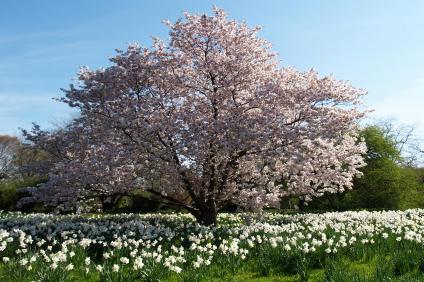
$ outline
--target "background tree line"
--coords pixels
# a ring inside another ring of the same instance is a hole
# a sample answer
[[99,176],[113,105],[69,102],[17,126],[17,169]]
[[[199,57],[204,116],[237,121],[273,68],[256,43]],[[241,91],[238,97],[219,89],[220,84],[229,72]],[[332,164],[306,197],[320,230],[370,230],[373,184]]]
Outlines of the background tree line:
[[292,202],[298,204],[300,209],[309,210],[334,210],[341,211],[346,210],[369,209],[403,209],[424,207],[424,168],[420,167],[422,164],[422,152],[419,148],[419,142],[415,138],[414,132],[415,128],[411,126],[397,126],[391,121],[386,121],[365,127],[361,132],[361,137],[365,140],[368,150],[365,157],[367,166],[362,169],[363,177],[354,179],[354,189],[341,193],[331,194],[327,194],[320,198],[317,198],[307,206],[302,206],[300,199],[291,199]]
[[[361,169],[364,175],[360,178],[355,179],[353,189],[342,193],[326,194],[306,205],[301,197],[291,197],[282,200],[282,209],[298,209],[306,211],[322,211],[333,210],[337,211],[367,209],[395,209],[424,208],[424,168],[421,163],[423,151],[415,137],[415,128],[411,126],[397,126],[393,121],[385,121],[364,127],[361,132],[361,136],[366,142],[368,149],[366,156],[367,165]],[[17,210],[28,212],[50,211],[41,204],[32,204],[17,208],[16,204],[20,198],[26,194],[26,187],[34,187],[48,180],[47,168],[59,158],[40,148],[36,148],[30,143],[20,140],[15,136],[0,135],[0,210],[12,211]],[[157,196],[141,191],[136,190],[130,195],[118,195],[114,197],[98,198],[92,202],[93,210],[101,210],[105,212],[129,212],[152,211],[171,208],[158,201]],[[58,130],[67,130],[65,126]],[[237,209],[236,205],[230,208]]]

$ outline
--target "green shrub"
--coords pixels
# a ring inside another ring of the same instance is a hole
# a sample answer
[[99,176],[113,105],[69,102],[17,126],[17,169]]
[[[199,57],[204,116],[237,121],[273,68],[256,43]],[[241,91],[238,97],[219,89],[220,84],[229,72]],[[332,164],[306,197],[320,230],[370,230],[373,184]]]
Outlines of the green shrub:
[[167,207],[163,204],[157,198],[157,196],[151,195],[147,192],[140,191],[136,191],[130,196],[124,196],[119,199],[110,212],[125,212],[129,213],[150,212],[155,212]]
[[0,210],[12,210],[16,203],[18,199],[17,193],[16,191],[16,187],[13,183],[7,182],[5,182],[0,184]]
[[5,181],[0,183],[0,210],[10,211],[16,209],[16,204],[18,200],[22,197],[22,188],[35,186],[45,181],[45,178],[33,177],[28,177],[21,179],[14,179]]
[[420,175],[420,170],[403,166],[401,154],[397,144],[390,135],[385,134],[383,130],[377,126],[368,126],[361,131],[361,137],[365,140],[368,150],[364,157],[367,165],[361,169],[363,176],[355,179],[353,184],[353,189],[343,193],[327,194],[320,198],[316,198],[309,206],[304,208],[306,210],[335,210],[340,211],[347,210],[370,209],[403,209],[424,207],[424,186],[419,183]]

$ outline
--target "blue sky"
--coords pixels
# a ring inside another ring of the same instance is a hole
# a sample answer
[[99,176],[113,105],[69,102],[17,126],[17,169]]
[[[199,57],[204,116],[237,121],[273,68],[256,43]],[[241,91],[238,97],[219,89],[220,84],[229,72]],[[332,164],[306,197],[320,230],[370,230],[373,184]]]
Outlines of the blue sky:
[[370,94],[363,100],[367,106],[375,110],[371,117],[397,119],[400,123],[413,124],[423,127],[424,119],[424,1],[283,1],[134,1],[34,1],[3,1],[0,11],[0,134],[19,134],[18,127],[29,128],[34,120],[48,129],[54,123],[60,123],[71,118],[73,112],[65,105],[51,99],[62,95],[60,88],[66,88],[72,81],[80,66],[85,65],[92,69],[109,65],[108,58],[114,55],[114,48],[124,48],[128,42],[138,42],[142,45],[150,45],[152,35],[166,39],[169,31],[160,21],[167,19],[173,21],[180,17],[182,11],[210,13],[213,4],[228,11],[230,18],[245,20],[250,26],[263,25],[261,36],[271,42],[278,53],[282,65],[304,70],[314,68],[324,75],[332,73],[337,78],[350,81],[354,86],[366,89]]

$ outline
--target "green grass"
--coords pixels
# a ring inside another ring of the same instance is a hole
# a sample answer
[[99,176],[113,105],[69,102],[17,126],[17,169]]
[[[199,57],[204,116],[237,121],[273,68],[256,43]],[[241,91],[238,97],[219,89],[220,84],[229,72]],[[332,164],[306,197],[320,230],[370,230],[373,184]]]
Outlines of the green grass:
[[[109,280],[95,272],[91,272],[87,274],[80,272],[72,272],[68,274],[60,271],[53,272],[45,267],[40,266],[40,268],[24,274],[24,276],[17,275],[13,277],[11,276],[16,269],[7,269],[3,266],[0,266],[0,281],[5,282],[36,281],[84,281],[88,282],[101,281],[160,281],[175,282],[179,281],[232,282],[294,282],[305,281],[316,282],[321,281],[344,282],[348,281],[359,282],[384,281],[424,281],[424,274],[417,263],[417,258],[412,255],[413,257],[406,261],[400,261],[406,265],[398,265],[399,261],[395,256],[400,254],[378,253],[376,252],[373,257],[363,260],[351,260],[352,256],[348,253],[330,258],[323,263],[322,267],[309,269],[306,278],[297,273],[286,273],[280,271],[277,266],[271,266],[270,273],[265,276],[261,275],[256,269],[257,260],[253,258],[246,261],[240,269],[233,273],[228,269],[220,269],[220,266],[214,265],[205,270],[200,275],[196,277],[195,273],[185,272],[184,275],[172,273],[159,280],[155,280],[131,279],[125,278],[125,273],[120,279],[116,276]],[[411,251],[405,250],[405,255],[411,255]],[[401,254],[399,259],[404,259]]]

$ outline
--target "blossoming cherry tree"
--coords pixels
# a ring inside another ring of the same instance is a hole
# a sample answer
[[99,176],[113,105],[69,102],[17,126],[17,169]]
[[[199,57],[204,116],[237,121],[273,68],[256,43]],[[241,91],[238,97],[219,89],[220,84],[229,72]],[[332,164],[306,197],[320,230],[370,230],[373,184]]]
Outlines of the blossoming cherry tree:
[[[213,16],[185,14],[185,18],[173,23],[166,23],[170,29],[170,40],[165,42],[155,38],[152,48],[143,48],[132,43],[125,52],[118,50],[109,67],[94,71],[84,67],[79,74],[79,85],[71,85],[62,101],[79,110],[80,116],[71,123],[67,133],[57,136],[47,134],[36,140],[46,143],[59,140],[64,157],[52,167],[49,181],[34,191],[34,197],[52,203],[74,204],[95,196],[125,194],[137,187],[156,195],[169,204],[183,207],[195,216],[199,223],[208,225],[216,223],[217,212],[231,204],[256,210],[269,205],[277,205],[281,197],[300,194],[307,200],[327,192],[334,193],[352,187],[352,179],[359,174],[358,168],[364,165],[362,155],[366,149],[363,143],[357,140],[357,121],[365,114],[360,109],[360,98],[365,92],[330,77],[319,77],[315,71],[301,72],[291,68],[281,68],[270,44],[256,35],[261,28],[249,28],[246,24],[227,19],[224,10],[214,9]],[[79,138],[71,138],[68,132],[77,132]]]

